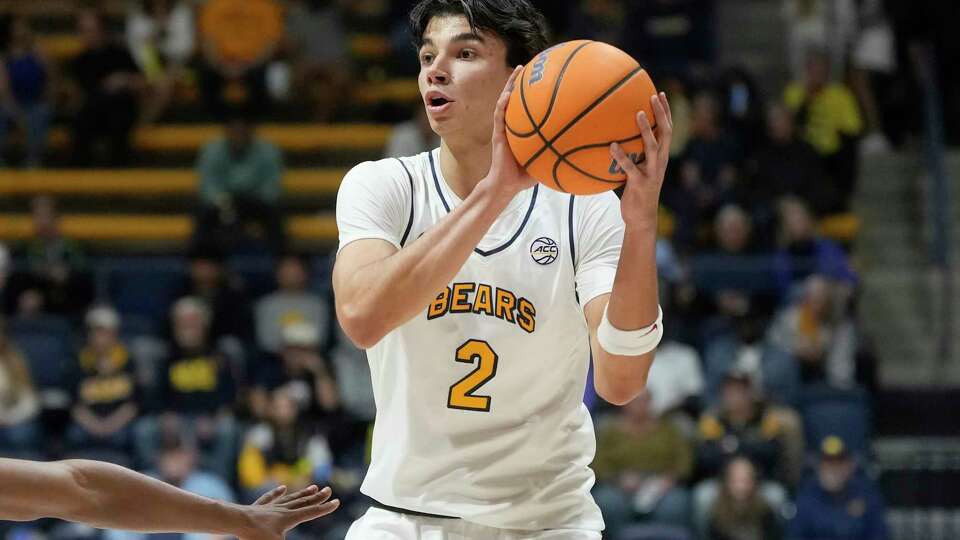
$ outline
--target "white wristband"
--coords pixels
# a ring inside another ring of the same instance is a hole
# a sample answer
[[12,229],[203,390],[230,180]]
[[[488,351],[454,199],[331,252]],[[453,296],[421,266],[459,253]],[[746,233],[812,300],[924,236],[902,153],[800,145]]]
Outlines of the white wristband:
[[615,328],[609,323],[606,307],[597,332],[598,342],[604,350],[611,354],[627,356],[636,356],[645,354],[655,349],[663,337],[662,310],[658,304],[658,313],[656,321],[652,325],[635,330],[626,331]]

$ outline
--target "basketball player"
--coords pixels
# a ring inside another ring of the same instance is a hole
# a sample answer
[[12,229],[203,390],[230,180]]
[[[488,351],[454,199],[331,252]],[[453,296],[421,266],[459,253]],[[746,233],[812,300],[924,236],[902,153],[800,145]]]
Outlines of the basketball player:
[[599,539],[604,521],[590,494],[595,441],[591,418],[582,400],[592,350],[596,391],[612,404],[626,404],[643,389],[661,331],[655,259],[657,205],[669,153],[672,120],[664,94],[652,98],[656,119],[636,115],[645,145],[645,161],[637,166],[615,145],[610,154],[628,176],[621,201],[611,192],[594,196],[571,196],[540,186],[519,167],[505,140],[504,110],[520,66],[546,47],[544,17],[526,0],[422,0],[410,14],[420,62],[419,85],[431,126],[442,138],[438,149],[415,156],[362,163],[346,174],[338,195],[337,213],[340,241],[333,279],[339,320],[347,335],[368,353],[377,407],[371,464],[361,489],[376,502],[351,528],[347,540],[394,539]]
[[322,489],[312,486],[292,494],[286,494],[283,486],[266,493],[252,505],[243,506],[205,498],[128,469],[107,463],[85,460],[69,460],[57,462],[39,462],[0,458],[0,520],[27,521],[48,517],[85,523],[95,527],[154,533],[160,532],[185,533],[193,532],[236,536],[243,540],[279,540],[296,525],[331,513],[339,506],[339,500],[327,501],[331,494],[329,488]]

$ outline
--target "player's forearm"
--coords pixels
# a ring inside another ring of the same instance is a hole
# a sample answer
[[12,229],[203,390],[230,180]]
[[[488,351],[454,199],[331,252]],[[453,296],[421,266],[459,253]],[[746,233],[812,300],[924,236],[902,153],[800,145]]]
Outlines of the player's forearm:
[[[634,330],[646,327],[656,321],[658,313],[658,292],[656,258],[656,239],[655,230],[628,227],[625,232],[620,258],[614,284],[607,308],[607,317],[613,327],[623,330]],[[628,402],[644,388],[654,352],[634,357],[613,355],[606,352],[600,347],[597,356],[597,387],[604,389],[604,398],[614,403]]]
[[358,346],[368,348],[376,343],[392,330],[406,322],[424,310],[456,275],[487,231],[509,202],[510,198],[494,189],[484,181],[456,208],[407,247],[384,259],[369,264],[354,272],[337,292],[337,309],[341,324]]
[[241,507],[190,493],[155,479],[118,466],[100,462],[81,460],[71,460],[52,465],[63,467],[78,489],[76,504],[68,505],[54,517],[67,520],[84,522],[96,527],[146,532],[198,532],[227,535],[238,535],[250,528]]

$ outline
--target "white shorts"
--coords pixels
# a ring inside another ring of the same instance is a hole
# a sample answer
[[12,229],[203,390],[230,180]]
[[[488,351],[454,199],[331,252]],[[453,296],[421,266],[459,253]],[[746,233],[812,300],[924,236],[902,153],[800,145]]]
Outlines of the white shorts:
[[571,529],[538,531],[530,531],[499,529],[471,523],[461,519],[448,519],[417,516],[397,513],[379,508],[370,508],[363,516],[352,524],[344,540],[601,540],[600,532]]

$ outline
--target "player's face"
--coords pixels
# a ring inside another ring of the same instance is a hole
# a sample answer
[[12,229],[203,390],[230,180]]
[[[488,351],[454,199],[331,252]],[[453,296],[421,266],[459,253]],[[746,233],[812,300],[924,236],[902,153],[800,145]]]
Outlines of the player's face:
[[433,130],[442,137],[460,134],[472,139],[489,140],[493,126],[493,113],[498,97],[512,71],[506,64],[507,47],[503,40],[489,32],[474,33],[465,17],[458,15],[432,17],[423,35],[424,43],[418,53],[421,68],[418,80],[428,119]]

